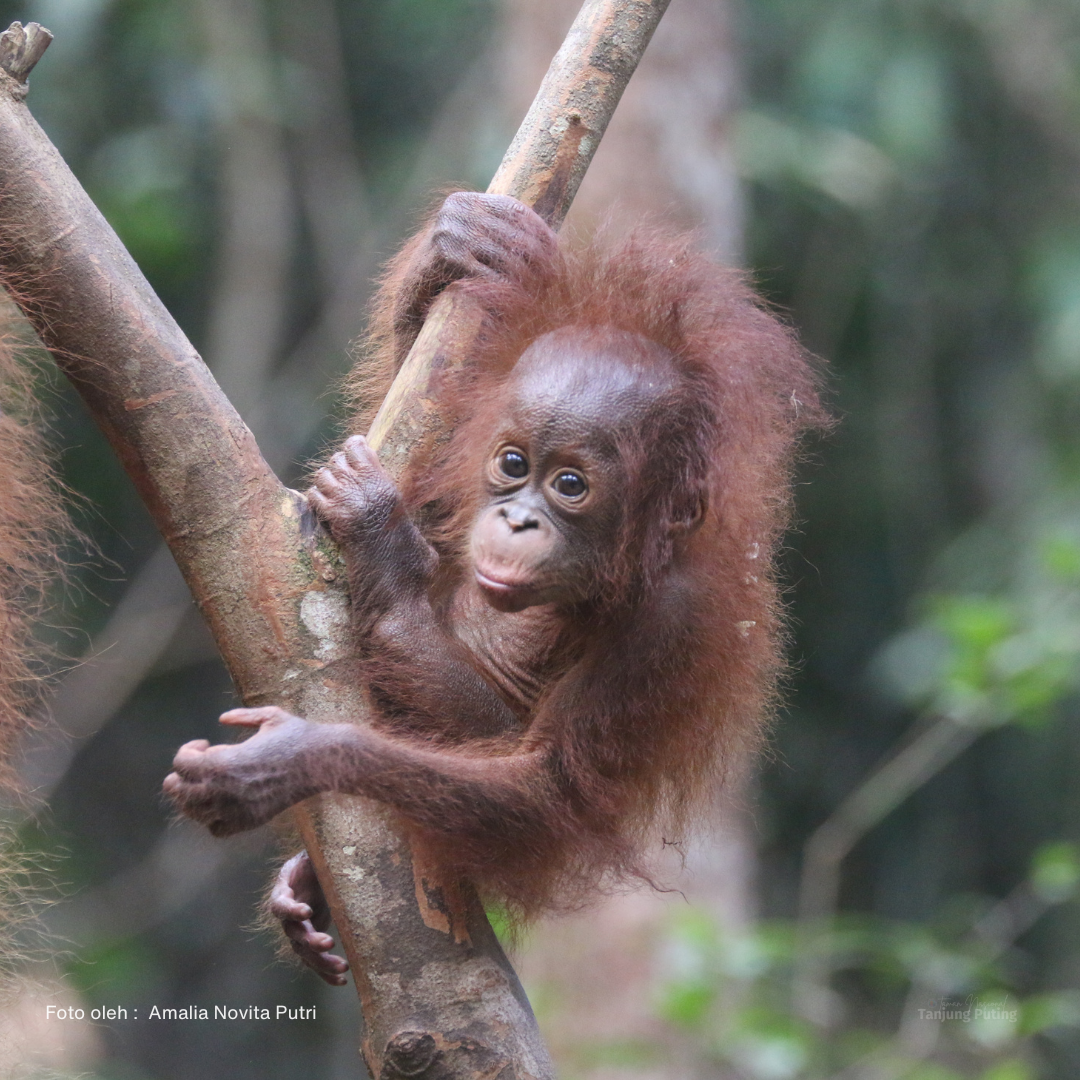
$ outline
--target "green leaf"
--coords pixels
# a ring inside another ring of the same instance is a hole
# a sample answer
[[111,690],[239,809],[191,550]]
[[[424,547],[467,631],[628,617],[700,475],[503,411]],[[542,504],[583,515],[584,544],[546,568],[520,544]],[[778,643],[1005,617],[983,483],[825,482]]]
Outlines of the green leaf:
[[1080,993],[1073,990],[1039,995],[1028,999],[1022,1004],[1021,1021],[1021,1032],[1026,1035],[1035,1034],[1056,1027],[1080,1027]]
[[1012,632],[1015,620],[1011,606],[1002,600],[988,597],[939,597],[935,603],[934,622],[950,639],[954,645],[983,655]]
[[1080,542],[1070,537],[1059,535],[1043,540],[1039,554],[1043,565],[1050,574],[1072,583],[1080,583]]
[[1032,888],[1043,899],[1050,903],[1060,903],[1075,896],[1080,885],[1080,857],[1076,845],[1066,842],[1053,842],[1042,845],[1033,857],[1030,878]]
[[1010,605],[1001,600],[987,597],[960,596],[956,597],[939,597],[934,601],[933,624],[948,637],[951,655],[944,671],[947,694],[954,699],[954,707],[968,701],[970,705],[994,683],[996,673],[991,662],[991,652],[1014,632],[1015,617]]
[[701,949],[713,948],[717,940],[717,927],[715,921],[708,912],[694,907],[682,907],[672,918],[669,924],[672,935],[685,942]]
[[1012,1058],[994,1064],[980,1076],[978,1080],[1035,1080],[1036,1075],[1031,1066],[1019,1059]]
[[764,1007],[751,1007],[743,1010],[737,1015],[728,1051],[729,1057],[751,1076],[763,1080],[785,1080],[800,1073],[810,1058],[813,1045],[812,1029],[805,1023],[787,1013]]
[[701,981],[687,980],[668,984],[662,991],[658,1008],[659,1015],[665,1020],[676,1025],[689,1028],[699,1026],[706,1016],[716,998],[716,988],[709,984]]
[[504,907],[498,904],[492,904],[485,907],[485,912],[489,922],[500,943],[504,945],[517,941],[513,921]]
[[1059,700],[1071,689],[1074,677],[1075,663],[1071,657],[1057,655],[1048,657],[1040,663],[1010,677],[1005,684],[1004,691],[1006,706],[1011,718],[1034,722],[1047,719],[1049,715],[1049,707]]

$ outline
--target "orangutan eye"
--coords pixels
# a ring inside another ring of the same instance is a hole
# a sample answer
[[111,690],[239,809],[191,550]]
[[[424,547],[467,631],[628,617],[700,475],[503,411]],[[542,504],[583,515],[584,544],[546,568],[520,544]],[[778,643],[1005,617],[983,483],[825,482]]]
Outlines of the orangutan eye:
[[529,465],[524,455],[517,450],[507,450],[499,455],[497,462],[500,472],[512,479],[521,479],[527,476],[529,471]]
[[588,489],[585,479],[580,473],[569,471],[565,471],[558,474],[552,482],[553,489],[565,498],[576,499],[584,495]]

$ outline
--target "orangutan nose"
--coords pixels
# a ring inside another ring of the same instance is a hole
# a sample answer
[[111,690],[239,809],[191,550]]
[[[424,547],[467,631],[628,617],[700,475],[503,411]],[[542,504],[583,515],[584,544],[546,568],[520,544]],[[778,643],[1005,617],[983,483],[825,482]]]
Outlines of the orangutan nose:
[[514,533],[539,528],[539,519],[531,510],[519,503],[511,503],[501,508],[500,513]]

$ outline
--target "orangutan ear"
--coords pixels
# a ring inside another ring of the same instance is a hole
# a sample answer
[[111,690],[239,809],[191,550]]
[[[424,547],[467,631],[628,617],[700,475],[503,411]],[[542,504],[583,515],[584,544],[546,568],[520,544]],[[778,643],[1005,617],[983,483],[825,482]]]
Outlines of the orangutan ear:
[[680,515],[673,520],[670,527],[673,538],[687,537],[697,530],[704,521],[708,507],[708,498],[706,493],[700,492],[686,508],[686,512]]

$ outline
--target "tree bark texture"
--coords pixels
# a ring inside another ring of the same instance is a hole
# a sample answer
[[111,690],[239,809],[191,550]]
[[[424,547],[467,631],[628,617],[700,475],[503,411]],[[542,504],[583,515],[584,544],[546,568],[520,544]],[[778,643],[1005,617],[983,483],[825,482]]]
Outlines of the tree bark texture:
[[[154,517],[212,631],[245,705],[276,704],[317,721],[351,721],[368,716],[362,692],[353,681],[348,654],[348,603],[341,560],[300,496],[282,486],[262,457],[250,432],[119,241],[23,104],[29,51],[43,52],[44,32],[30,27],[0,54],[0,278],[88,406]],[[411,850],[390,812],[369,800],[323,796],[293,811],[327,894],[356,982],[365,1020],[363,1055],[373,1078],[547,1078],[554,1074],[525,996],[472,890],[441,879],[420,850]],[[560,222],[615,105],[668,1],[664,0],[587,0],[497,178],[501,190],[524,197]],[[424,460],[433,440],[445,429],[430,376],[436,368],[467,359],[477,313],[457,310],[452,289],[436,306],[377,419],[372,439],[396,476]]]

